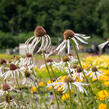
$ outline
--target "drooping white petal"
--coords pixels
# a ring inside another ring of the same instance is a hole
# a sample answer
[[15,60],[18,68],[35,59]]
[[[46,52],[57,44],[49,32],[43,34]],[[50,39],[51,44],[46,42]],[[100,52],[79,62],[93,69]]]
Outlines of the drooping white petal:
[[33,54],[35,48],[40,41],[40,37],[31,49],[31,53]]
[[79,51],[79,45],[75,38],[72,38],[72,39],[76,45],[76,46]]
[[49,35],[47,35],[48,39],[48,46],[47,48],[48,50],[51,44],[51,39]]
[[66,40],[65,40],[56,48],[56,52],[57,51],[64,45]]
[[68,50],[68,55],[70,52],[70,42],[71,41],[67,40],[67,44]]
[[61,49],[60,47],[60,51],[59,49],[58,54],[62,51],[63,51],[63,48],[64,50],[67,44],[67,40],[65,40],[64,45],[63,45]]
[[105,44],[106,46],[109,42],[109,41],[107,41],[103,43],[99,45],[98,45],[101,50],[105,47]]
[[30,41],[34,38],[36,37],[34,36],[32,37],[31,37],[24,43],[28,45]]
[[84,41],[84,40],[77,36],[74,37],[79,40],[81,42],[85,44],[89,44],[88,43]]
[[41,45],[37,52],[37,53],[44,47],[45,39],[47,38],[43,37],[42,36],[42,40]]
[[45,44],[43,49],[46,50],[47,50],[47,48],[49,41],[48,43],[48,38],[49,37],[45,36]]
[[77,85],[76,86],[80,92],[85,93],[87,94],[85,95],[88,95],[87,92],[84,87],[81,86],[84,85],[89,85],[85,83],[75,82],[71,84]]

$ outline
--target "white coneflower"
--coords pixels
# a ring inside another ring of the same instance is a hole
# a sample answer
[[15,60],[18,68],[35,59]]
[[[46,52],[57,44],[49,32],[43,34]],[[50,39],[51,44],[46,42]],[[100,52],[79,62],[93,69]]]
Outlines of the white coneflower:
[[55,90],[56,89],[57,89],[59,86],[61,90],[62,88],[64,94],[66,92],[68,88],[68,83],[69,85],[70,90],[71,89],[71,85],[75,85],[80,92],[84,93],[84,91],[87,95],[87,92],[84,87],[81,86],[87,85],[89,85],[85,83],[75,82],[72,77],[68,76],[66,76],[64,80],[64,81],[61,82],[61,79],[59,82],[59,80],[51,83],[46,86],[48,87],[53,86]]
[[5,101],[0,103],[0,108],[5,109],[7,109],[9,106],[13,108],[18,108],[18,106],[16,102],[15,101],[12,96],[6,95],[5,97]]
[[[82,67],[78,66],[74,69],[73,67],[73,70],[72,75],[73,79],[79,81],[77,80],[83,81],[84,80],[84,76],[83,72],[86,72],[86,70],[80,68]],[[74,65],[74,67],[75,67],[75,66]]]
[[[47,57],[45,60],[45,61],[47,65],[47,66],[52,65],[54,64],[53,60],[51,58]],[[46,68],[45,64],[44,64],[40,66],[40,69],[44,68],[45,66]]]
[[20,91],[13,88],[13,87],[6,83],[2,85],[0,91],[0,96],[5,95],[3,94],[8,94],[10,90],[11,91],[15,91],[18,92]]
[[95,66],[91,68],[90,71],[87,72],[86,75],[92,77],[92,79],[100,79],[98,78],[102,75],[103,77],[103,72],[98,70]]
[[[77,40],[79,40],[81,43],[88,44],[86,41],[84,41],[84,40],[87,40],[88,38],[91,38],[89,36],[86,37],[84,34],[78,34],[78,33],[74,33],[72,30],[69,29],[64,31],[63,37],[64,36],[64,41],[56,48],[56,51],[58,51],[59,54],[62,51],[67,47],[68,55],[70,53],[70,39],[73,40],[74,43],[74,42],[78,50],[79,49],[79,45],[78,43]],[[85,39],[83,40],[83,39]]]
[[22,58],[22,57],[18,60],[20,60],[19,65],[20,66],[28,66],[33,64],[33,58],[32,54],[27,53],[26,56],[27,57]]
[[34,51],[34,50],[40,41],[41,43],[41,45],[37,52],[41,52],[39,51],[43,50],[41,51],[45,50],[49,49],[49,48],[51,44],[51,40],[50,36],[46,34],[46,30],[41,26],[37,26],[34,32],[34,36],[28,39],[25,43],[27,45],[29,45],[29,53],[33,53]]
[[4,79],[9,78],[10,77],[15,78],[20,76],[20,73],[23,77],[24,75],[23,71],[26,69],[23,67],[18,68],[20,67],[18,67],[14,64],[10,64],[9,68],[3,75]]
[[8,94],[8,90],[12,90],[12,88],[7,84],[3,84],[2,87],[2,89],[0,89],[0,95],[1,97],[4,93]]
[[100,50],[101,50],[108,44],[109,46],[109,38],[107,41],[99,45],[98,45]]
[[[24,84],[30,86],[34,86],[35,85],[36,86],[37,85],[36,81],[36,77],[32,74],[32,71],[26,70],[24,72],[25,77],[23,79],[21,83],[24,85]],[[35,71],[35,73],[36,73],[36,72]]]

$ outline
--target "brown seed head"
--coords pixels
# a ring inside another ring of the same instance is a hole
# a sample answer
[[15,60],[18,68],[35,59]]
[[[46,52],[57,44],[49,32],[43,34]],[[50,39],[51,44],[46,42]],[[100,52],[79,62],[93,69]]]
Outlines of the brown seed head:
[[73,54],[71,53],[69,53],[68,56],[73,56]]
[[16,70],[18,67],[14,64],[10,64],[10,70]]
[[66,76],[64,80],[64,82],[69,83],[74,82],[74,79],[72,77],[68,76]]
[[63,62],[67,62],[71,60],[70,59],[68,56],[64,56],[62,59]]
[[77,66],[77,73],[79,73],[83,71],[83,69],[79,66]]
[[75,69],[77,68],[77,65],[75,64],[71,67]]
[[5,99],[6,103],[8,103],[14,98],[12,96],[6,95]]
[[41,37],[45,35],[46,34],[46,30],[41,26],[37,26],[34,31],[34,36],[39,37]]
[[98,70],[95,66],[93,68],[92,66],[92,71],[95,72]]
[[64,33],[64,39],[69,39],[75,36],[73,35],[75,34],[72,30],[68,29],[69,30],[65,30]]
[[52,62],[54,61],[50,58],[47,58],[46,60],[47,64],[48,62]]
[[25,77],[29,78],[27,77],[30,77],[31,74],[32,73],[27,70],[24,71]]
[[46,50],[46,54],[49,54],[51,52],[47,51]]
[[7,84],[3,84],[2,89],[3,87],[3,91],[6,91],[10,89],[10,86]]
[[30,58],[28,57],[32,57],[32,54],[27,53],[26,56],[26,57]]
[[6,60],[4,59],[0,59],[0,63],[1,65],[6,64]]
[[109,38],[106,40],[109,41]]

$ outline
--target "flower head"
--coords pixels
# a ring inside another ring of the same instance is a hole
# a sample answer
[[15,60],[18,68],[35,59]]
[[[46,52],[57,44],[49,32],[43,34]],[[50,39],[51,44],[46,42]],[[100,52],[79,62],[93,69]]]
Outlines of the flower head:
[[39,82],[39,84],[37,85],[41,86],[39,87],[44,86],[44,82]]
[[6,95],[5,98],[6,103],[9,103],[13,98],[14,97],[10,96]]
[[46,34],[46,30],[41,26],[36,26],[35,30],[34,31],[34,36],[39,37],[41,37],[45,35]]
[[70,59],[68,56],[64,56],[62,59],[63,62],[67,62],[71,60]]
[[64,31],[64,40],[56,49],[57,52],[58,50],[58,54],[62,51],[67,47],[67,51],[69,55],[70,51],[70,41],[72,40],[76,46],[77,48],[78,49],[79,49],[79,45],[77,41],[77,40],[81,42],[81,43],[88,44],[86,41],[83,40],[86,40],[91,37],[85,37],[85,35],[84,34],[80,34],[76,33],[73,31],[69,29],[68,29]]
[[102,103],[98,106],[98,109],[107,109],[107,105]]
[[75,33],[71,30],[69,29],[67,30],[65,30],[64,33],[64,39],[69,39],[73,37]]
[[34,85],[31,89],[31,90],[33,93],[37,91],[37,87],[35,86]]
[[46,60],[47,63],[51,62],[50,63],[54,61],[52,59],[48,57]]
[[10,70],[16,70],[18,67],[14,64],[10,64]]
[[28,53],[26,55],[27,58],[31,58],[32,56],[32,54]]
[[0,63],[1,65],[6,64],[6,60],[4,59],[0,59]]
[[95,72],[99,70],[94,66],[93,68],[92,66],[92,71]]
[[3,87],[3,91],[6,91],[10,89],[10,86],[7,84],[3,84],[2,89]]
[[74,82],[73,78],[69,76],[66,76],[64,80],[64,82],[69,83],[70,83]]
[[98,92],[98,99],[101,100],[105,100],[108,96],[109,98],[109,92],[105,90],[100,90],[102,91]]
[[77,73],[81,73],[83,70],[80,66],[77,66]]
[[38,54],[40,51],[44,51],[49,49],[51,44],[51,40],[49,35],[46,34],[46,30],[41,26],[37,26],[34,31],[34,36],[29,38],[25,43],[27,46],[27,52],[31,54],[33,54],[35,50],[35,49],[39,42],[40,43],[41,41],[41,46],[39,48],[37,52]]
[[69,94],[67,93],[66,93],[62,95],[61,99],[64,100],[68,99],[69,98]]

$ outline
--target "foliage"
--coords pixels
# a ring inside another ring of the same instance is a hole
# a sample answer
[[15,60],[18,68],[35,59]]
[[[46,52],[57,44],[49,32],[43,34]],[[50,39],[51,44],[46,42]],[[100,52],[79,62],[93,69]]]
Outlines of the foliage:
[[[10,0],[10,2],[7,2],[7,0],[1,0],[0,5],[1,9],[0,10],[0,31],[6,32],[4,33],[0,32],[0,39],[2,39],[0,43],[0,47],[3,48],[13,47],[17,45],[19,41],[24,42],[29,35],[25,33],[29,33],[31,31],[33,32],[36,25],[42,25],[46,29],[48,34],[53,37],[62,37],[62,34],[65,29],[70,28],[68,29],[73,29],[75,32],[88,34],[89,35],[93,37],[96,36],[101,38],[104,39],[108,38],[109,32],[109,18],[108,11],[109,5],[109,1],[107,0],[61,0],[57,0],[53,1],[49,0],[43,1],[45,0],[20,0],[22,1],[16,0]],[[4,40],[8,39],[8,36],[10,40],[7,40],[7,45],[4,45]],[[1,38],[4,37],[4,39]],[[16,41],[15,42],[15,43],[12,42]],[[56,44],[55,41],[54,44]]]

